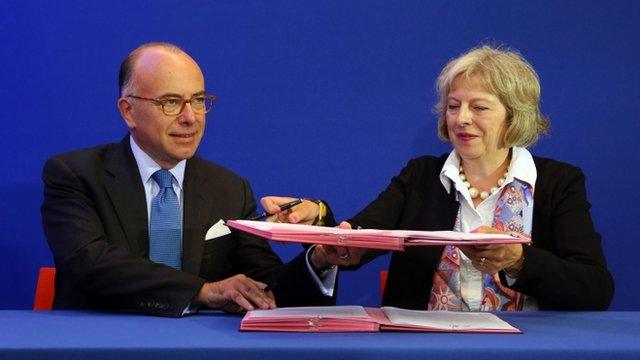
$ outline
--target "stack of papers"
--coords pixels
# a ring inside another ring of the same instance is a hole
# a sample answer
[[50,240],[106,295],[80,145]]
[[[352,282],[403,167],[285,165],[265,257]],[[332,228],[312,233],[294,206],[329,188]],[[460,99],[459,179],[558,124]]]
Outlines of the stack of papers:
[[523,333],[492,313],[476,312],[424,311],[402,309],[393,307],[367,308],[360,306],[329,306],[327,307],[305,307],[281,308],[270,310],[254,310],[247,313],[241,323],[240,330],[249,331],[306,332],[367,332],[390,331],[443,332],[482,333]]
[[389,250],[402,250],[407,246],[464,245],[507,244],[516,243],[530,243],[530,239],[503,234],[466,233],[451,231],[386,230],[368,229],[355,230],[295,224],[279,223],[245,220],[230,220],[226,222],[227,226],[268,239],[286,242],[308,243]]

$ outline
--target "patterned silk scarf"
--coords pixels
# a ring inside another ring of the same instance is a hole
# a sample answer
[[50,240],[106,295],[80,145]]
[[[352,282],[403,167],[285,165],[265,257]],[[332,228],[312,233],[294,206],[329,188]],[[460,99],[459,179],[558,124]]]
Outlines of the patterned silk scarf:
[[[445,247],[434,278],[427,310],[440,310],[459,311],[468,310],[461,300],[460,279],[460,251],[457,247],[449,245]],[[496,203],[492,227],[505,232],[516,232],[528,236],[524,231],[523,220],[523,210],[527,203],[533,199],[533,194],[530,186],[514,178],[514,181],[505,186]],[[505,287],[501,283],[497,272],[492,275],[483,273],[483,297],[480,308],[481,311],[522,311],[524,303],[525,295]]]

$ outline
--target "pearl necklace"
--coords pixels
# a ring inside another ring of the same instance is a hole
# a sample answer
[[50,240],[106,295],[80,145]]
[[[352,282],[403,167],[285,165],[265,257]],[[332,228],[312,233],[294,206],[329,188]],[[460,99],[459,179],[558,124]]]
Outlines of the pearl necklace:
[[509,172],[505,172],[501,178],[498,181],[496,186],[491,187],[489,192],[485,191],[479,191],[477,188],[473,187],[467,179],[462,166],[459,169],[459,175],[464,184],[468,189],[470,195],[473,200],[479,196],[483,200],[487,198],[492,194],[496,193],[499,189],[505,182]]

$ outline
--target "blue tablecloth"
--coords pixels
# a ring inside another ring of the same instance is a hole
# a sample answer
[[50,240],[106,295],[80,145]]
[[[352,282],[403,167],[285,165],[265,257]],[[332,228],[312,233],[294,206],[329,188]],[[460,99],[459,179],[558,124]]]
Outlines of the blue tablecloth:
[[392,332],[372,333],[262,333],[237,331],[242,317],[218,313],[206,313],[177,319],[128,314],[70,311],[35,312],[0,310],[0,359],[42,358],[53,359],[134,359],[147,358],[170,359],[305,359],[335,360],[340,359],[475,359],[507,359],[512,360],[535,359],[640,359],[640,312],[549,312],[501,313],[501,317],[523,330],[525,334],[448,334]]

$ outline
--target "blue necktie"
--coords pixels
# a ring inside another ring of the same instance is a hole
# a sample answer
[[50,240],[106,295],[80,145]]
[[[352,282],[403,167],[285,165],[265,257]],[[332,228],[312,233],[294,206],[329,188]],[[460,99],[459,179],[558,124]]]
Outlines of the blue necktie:
[[182,228],[181,219],[180,207],[178,199],[172,185],[172,181],[173,175],[167,170],[162,169],[155,172],[152,177],[160,187],[160,192],[152,199],[151,208],[149,242],[149,256],[152,261],[170,266],[176,269],[181,269]]

